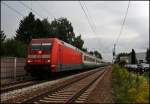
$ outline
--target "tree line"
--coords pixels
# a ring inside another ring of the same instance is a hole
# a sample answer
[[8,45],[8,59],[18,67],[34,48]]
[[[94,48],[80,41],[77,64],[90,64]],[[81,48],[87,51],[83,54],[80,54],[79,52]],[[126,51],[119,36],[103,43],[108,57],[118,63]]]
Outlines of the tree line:
[[15,37],[10,39],[5,40],[6,36],[2,30],[1,33],[1,51],[1,56],[11,56],[22,57],[26,57],[27,52],[27,47],[32,38],[57,38],[70,44],[78,48],[83,51],[91,54],[96,56],[97,57],[102,59],[101,53],[95,50],[96,51],[92,51],[88,52],[87,50],[88,49],[83,47],[84,43],[84,41],[81,36],[81,34],[80,34],[77,36],[75,35],[72,24],[67,20],[68,19],[63,17],[56,19],[55,19],[50,23],[46,18],[42,20],[41,20],[38,18],[36,19],[34,14],[31,11],[28,16],[24,17],[20,22],[19,25],[19,27],[16,31]]

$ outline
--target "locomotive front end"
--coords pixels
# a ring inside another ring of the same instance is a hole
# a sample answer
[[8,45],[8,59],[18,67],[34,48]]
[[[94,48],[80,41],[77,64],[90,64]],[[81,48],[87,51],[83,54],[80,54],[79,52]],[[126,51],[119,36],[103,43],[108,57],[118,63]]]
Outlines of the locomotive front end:
[[52,45],[52,41],[48,40],[37,39],[33,39],[30,44],[28,48],[28,55],[27,57],[25,70],[32,76],[35,77],[45,77],[50,76],[51,72],[50,67],[51,69],[51,55]]

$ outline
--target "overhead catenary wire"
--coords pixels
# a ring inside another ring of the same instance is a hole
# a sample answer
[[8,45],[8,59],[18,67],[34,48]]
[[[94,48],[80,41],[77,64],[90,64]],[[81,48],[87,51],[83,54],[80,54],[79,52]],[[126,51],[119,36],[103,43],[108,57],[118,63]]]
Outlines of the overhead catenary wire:
[[[96,26],[94,21],[88,9],[88,8],[84,2],[83,1],[85,9],[83,7],[82,3],[79,1],[81,7],[84,13],[89,24],[94,34],[96,35]],[[101,41],[98,41],[98,44],[101,44]],[[105,47],[106,51],[108,48],[109,47]],[[87,14],[85,11],[86,8]],[[90,20],[91,20],[91,21],[90,22]]]
[[26,15],[24,15],[12,7],[6,3],[4,2],[0,2],[9,8],[11,10],[24,17]]
[[[93,19],[89,10],[85,2],[83,0],[83,3],[88,14],[90,18],[94,28],[95,34],[96,32],[96,25],[94,19]],[[106,49],[104,50],[108,50],[108,47],[106,46],[102,48]],[[102,44],[101,41],[98,41],[98,44]]]
[[87,6],[85,2],[83,0],[83,3],[87,12],[87,14],[89,14],[90,19],[91,17],[91,21],[93,24],[94,30],[96,33],[96,25],[92,17],[90,12],[89,11]]
[[96,35],[96,34],[91,23],[87,14],[81,2],[79,0],[79,3],[81,7],[81,8],[83,11],[87,20],[90,27],[93,33]]
[[39,16],[39,12],[38,14],[33,8],[31,8],[27,5],[21,1],[17,1],[25,7],[29,9],[35,13],[37,15],[43,19],[43,18],[40,14]]
[[120,30],[117,38],[116,39],[115,44],[114,42],[113,55],[113,62],[115,59],[116,55],[115,50],[116,52],[116,46],[122,33],[123,29],[127,16],[129,9],[130,4],[130,0],[129,0],[127,8],[125,14],[122,25],[121,24],[121,29]]
[[116,46],[122,33],[123,29],[127,16],[130,4],[130,0],[129,0],[127,8],[125,14],[122,25],[121,26],[118,36],[114,44],[116,45],[114,46]]
[[49,14],[47,15],[53,19],[54,18],[55,18],[46,8],[42,7],[40,3],[38,1],[37,3],[43,10],[46,14]]

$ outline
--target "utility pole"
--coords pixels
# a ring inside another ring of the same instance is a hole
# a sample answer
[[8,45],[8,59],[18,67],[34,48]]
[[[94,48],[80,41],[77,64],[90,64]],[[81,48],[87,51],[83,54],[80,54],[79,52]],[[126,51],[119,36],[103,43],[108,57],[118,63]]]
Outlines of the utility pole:
[[116,44],[114,44],[113,53],[113,64],[115,60],[116,59],[116,55],[115,50]]

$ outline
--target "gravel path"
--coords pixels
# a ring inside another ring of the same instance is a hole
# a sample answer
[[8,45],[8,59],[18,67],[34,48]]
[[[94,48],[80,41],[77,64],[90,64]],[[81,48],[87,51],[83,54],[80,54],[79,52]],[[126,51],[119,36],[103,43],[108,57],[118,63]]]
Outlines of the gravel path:
[[108,104],[113,103],[114,103],[114,99],[113,101],[114,96],[112,95],[113,91],[111,84],[111,79],[110,81],[112,71],[112,67],[109,67],[109,70],[104,77],[104,79],[98,83],[98,84],[94,90],[92,91],[88,97],[88,98],[86,102],[87,103],[96,103],[94,104],[100,103],[105,104],[106,103],[110,103]]

